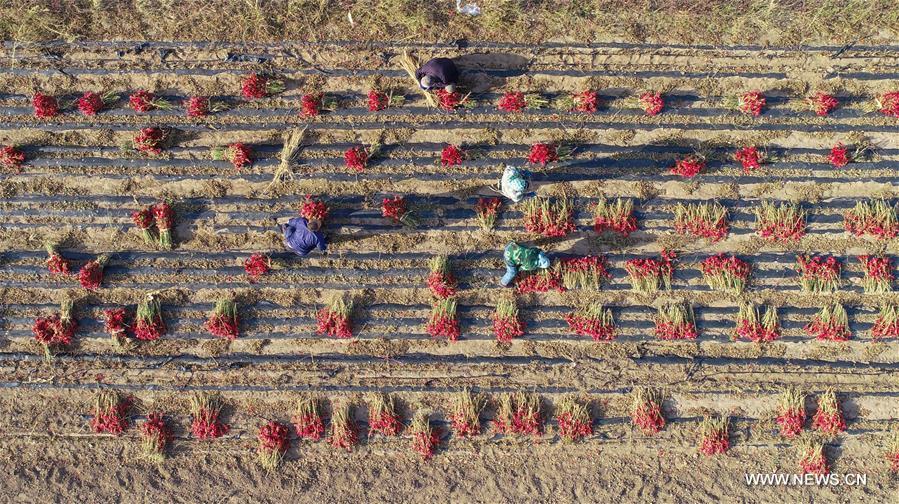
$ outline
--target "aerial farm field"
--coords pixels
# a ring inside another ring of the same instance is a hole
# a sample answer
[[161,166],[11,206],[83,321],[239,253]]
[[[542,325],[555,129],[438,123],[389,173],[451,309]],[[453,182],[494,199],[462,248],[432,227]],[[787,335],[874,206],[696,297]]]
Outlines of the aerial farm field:
[[[691,38],[681,16],[666,39],[663,24],[648,17],[639,37],[625,12],[604,36],[544,37],[565,28],[541,2],[532,38],[511,9],[505,38],[496,13],[514,2],[483,2],[484,18],[426,17],[472,37],[439,37],[422,21],[423,41],[406,35],[415,28],[356,13],[355,33],[340,33],[344,15],[279,17],[271,26],[252,22],[230,38],[203,24],[204,36],[181,32],[173,16],[153,25],[147,12],[123,10],[122,23],[76,23],[77,12],[42,10],[37,2],[14,2],[3,10],[0,85],[0,371],[0,490],[4,501],[243,502],[692,502],[888,502],[899,488],[899,299],[895,290],[899,148],[899,48],[869,30],[858,44],[847,32],[806,33],[808,17],[782,22],[772,42],[699,25]],[[404,66],[436,56],[453,57],[462,72],[460,92],[423,95]],[[322,217],[329,249],[299,258],[285,249],[278,224],[301,215]],[[511,288],[500,287],[504,246],[512,240],[543,248],[553,265],[538,273],[521,273]],[[748,486],[746,473],[867,475],[865,485]],[[528,169],[535,195],[515,204],[494,189],[506,164]],[[822,10],[816,19],[829,27],[838,13]]]

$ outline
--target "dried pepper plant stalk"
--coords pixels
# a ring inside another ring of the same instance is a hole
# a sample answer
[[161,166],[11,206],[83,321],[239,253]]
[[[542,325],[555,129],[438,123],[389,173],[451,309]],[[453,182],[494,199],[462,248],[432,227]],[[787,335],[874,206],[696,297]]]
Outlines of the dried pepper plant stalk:
[[96,290],[101,286],[104,275],[104,269],[110,258],[106,255],[100,255],[89,261],[79,270],[78,276],[79,282],[84,289],[91,290]]
[[394,223],[398,223],[410,228],[414,228],[419,225],[412,212],[408,210],[405,197],[401,196],[395,196],[392,198],[384,198],[382,202],[382,216],[391,219]]
[[657,91],[646,91],[641,94],[638,99],[638,102],[641,108],[647,116],[656,116],[664,110],[665,104],[665,100],[663,94]]
[[864,255],[857,258],[861,264],[864,274],[862,281],[863,288],[866,293],[884,293],[892,291],[892,284],[894,276],[892,271],[893,267],[892,261],[889,257]]
[[628,274],[632,289],[636,292],[644,294],[649,294],[657,292],[663,287],[667,290],[671,289],[673,271],[676,254],[671,251],[662,250],[660,259],[648,258],[629,259],[625,264],[625,268]]
[[804,327],[805,332],[819,341],[848,341],[851,337],[851,332],[849,326],[848,315],[844,307],[839,304],[832,304],[824,307],[814,316],[811,322]]
[[765,202],[754,210],[756,218],[756,231],[760,237],[768,241],[782,243],[794,243],[803,237],[806,232],[806,212],[798,205],[784,202],[777,205],[770,202]]
[[269,471],[274,471],[280,464],[289,447],[289,429],[285,424],[274,421],[269,421],[260,427],[257,437],[259,444],[257,450],[257,459],[260,465],[265,469]]
[[823,117],[829,115],[832,111],[838,107],[839,103],[838,99],[832,95],[821,91],[819,91],[814,94],[806,98],[806,102],[810,109],[818,116]]
[[755,146],[746,146],[737,150],[734,155],[735,160],[740,163],[743,173],[748,175],[754,171],[759,170],[765,161],[763,156]]
[[573,207],[568,197],[552,198],[536,197],[525,200],[522,204],[525,228],[528,232],[535,233],[547,237],[560,237],[568,235],[576,229],[573,219]]
[[493,318],[493,331],[497,341],[501,343],[510,343],[513,338],[520,337],[524,335],[525,326],[519,315],[519,311],[514,298],[502,298],[498,300]]
[[535,292],[548,292],[554,290],[560,292],[564,292],[565,288],[562,283],[562,269],[560,264],[556,263],[555,265],[548,268],[525,272],[519,272],[515,279],[515,289],[518,294],[525,294]]
[[805,395],[801,390],[794,388],[787,388],[780,394],[778,415],[775,421],[779,427],[781,436],[790,439],[797,437],[801,432],[806,420]]
[[63,349],[71,345],[78,327],[78,321],[72,316],[73,302],[69,299],[64,299],[60,304],[60,311],[53,315],[37,318],[32,327],[32,332],[36,340],[43,348],[45,356],[49,361],[54,352]]
[[129,106],[138,113],[145,113],[154,110],[168,110],[172,109],[171,103],[164,99],[156,97],[154,93],[141,89],[137,90],[129,96]]
[[206,323],[206,328],[210,334],[216,337],[231,341],[235,340],[239,334],[239,321],[237,305],[234,299],[231,296],[217,300],[214,309]]
[[254,283],[260,278],[271,270],[273,266],[271,259],[267,255],[259,253],[254,253],[245,260],[244,265],[245,272],[249,279],[250,283]]
[[563,286],[567,289],[580,289],[596,291],[600,289],[603,279],[611,277],[606,268],[607,263],[605,256],[585,256],[583,257],[575,257],[562,259],[560,264],[562,281]]
[[800,284],[802,292],[817,293],[815,294],[836,292],[839,288],[840,284],[840,280],[841,264],[832,256],[826,257],[801,255],[797,257],[797,269],[800,275]]
[[474,393],[467,388],[453,395],[451,407],[450,418],[452,428],[456,436],[463,437],[472,437],[481,434],[480,412],[485,408],[486,400],[479,394]]
[[706,166],[706,159],[702,156],[698,154],[691,154],[675,160],[675,164],[670,169],[670,173],[690,180],[704,170]]
[[594,303],[570,314],[566,315],[565,319],[570,329],[578,335],[590,336],[595,341],[611,341],[615,339],[616,327],[611,310],[598,303]]
[[834,391],[829,389],[819,396],[817,410],[812,420],[812,427],[816,430],[824,434],[832,437],[846,430],[846,424],[843,416],[842,409]]
[[759,308],[753,304],[742,304],[739,308],[734,338],[738,340],[746,340],[758,343],[769,342],[774,341],[780,338],[780,329],[776,309],[772,306],[768,306],[763,316],[759,316]]
[[173,440],[173,433],[171,428],[165,418],[164,414],[160,412],[152,412],[147,415],[147,419],[140,425],[139,429],[141,440],[141,450],[144,456],[149,460],[156,463],[161,463],[165,458],[165,453],[167,448]]
[[700,425],[700,445],[699,449],[701,453],[707,456],[712,456],[725,453],[730,448],[729,431],[729,419],[726,417],[712,416],[705,416]]
[[664,340],[694,340],[699,336],[695,326],[695,321],[692,308],[688,303],[675,303],[663,306],[658,309],[657,315],[655,321],[655,333],[658,338]]
[[824,445],[819,441],[814,441],[804,440],[797,447],[799,468],[802,474],[808,474],[825,475],[830,473],[830,470],[824,449]]
[[558,426],[559,436],[564,440],[570,442],[576,442],[584,438],[593,434],[593,424],[588,405],[583,403],[575,398],[570,396],[566,396],[560,400],[556,407],[556,419]]
[[631,406],[631,416],[633,425],[640,429],[643,434],[648,435],[654,435],[663,429],[666,423],[663,413],[662,406],[663,397],[659,390],[645,387],[638,387],[634,389]]
[[329,300],[328,304],[319,311],[317,315],[317,334],[338,338],[349,338],[353,337],[351,315],[354,303],[352,298],[346,298],[342,295],[335,295]]
[[439,434],[435,428],[431,426],[429,415],[426,411],[417,411],[414,415],[409,430],[412,437],[412,449],[420,455],[424,461],[432,458],[440,442]]
[[392,395],[379,393],[373,395],[369,401],[369,428],[371,433],[376,433],[386,436],[398,436],[403,427],[403,423],[397,409],[396,402]]
[[310,395],[306,395],[298,401],[296,412],[292,419],[292,422],[299,438],[314,441],[318,441],[322,439],[325,433],[325,423],[321,413],[322,409],[322,400],[317,397]]
[[336,448],[341,448],[350,451],[358,444],[358,430],[355,421],[352,416],[351,406],[347,403],[339,405],[336,405],[333,409],[331,421],[331,435],[328,440],[329,444]]
[[726,237],[729,231],[728,212],[726,208],[718,202],[712,203],[694,203],[686,204],[678,203],[674,210],[674,227],[676,232],[680,234],[686,234],[707,239],[711,242],[716,242]]
[[124,432],[130,425],[128,414],[132,404],[132,399],[121,395],[117,392],[110,390],[102,390],[96,397],[90,422],[91,429],[96,433],[106,433],[114,435],[118,435]]
[[427,284],[433,296],[437,298],[448,298],[456,295],[457,291],[457,283],[450,267],[447,255],[438,255],[430,259],[428,263],[429,269],[429,275],[427,279]]
[[542,434],[544,425],[543,410],[540,398],[537,394],[530,394],[522,392],[502,395],[498,404],[494,424],[495,429],[502,434],[512,434],[538,436]]
[[149,294],[140,301],[137,308],[134,330],[134,334],[136,339],[144,341],[151,341],[159,339],[166,331],[166,327],[162,317],[161,303],[155,294]]
[[285,88],[284,82],[266,75],[258,74],[254,72],[245,77],[242,83],[241,92],[242,96],[248,100],[260,99],[274,95],[283,92]]
[[52,275],[66,276],[71,274],[69,261],[64,258],[59,252],[57,244],[48,242],[44,245],[48,255],[46,262],[48,270]]
[[498,109],[507,112],[520,112],[528,108],[537,109],[542,108],[548,105],[550,101],[535,93],[530,93],[526,94],[519,91],[510,91],[503,94],[500,98],[497,104]]
[[235,170],[239,171],[252,165],[253,161],[253,153],[251,148],[245,144],[238,142],[224,147],[216,147],[211,150],[211,155],[212,159],[221,161],[225,160],[231,163]]
[[891,206],[883,200],[872,200],[868,201],[857,201],[855,207],[844,213],[844,228],[850,233],[856,236],[869,235],[879,239],[891,239],[899,235],[899,220],[897,216],[895,207]]
[[196,439],[203,440],[209,440],[218,438],[226,434],[230,429],[230,425],[222,421],[221,416],[223,406],[223,402],[221,398],[218,394],[205,392],[198,392],[191,397],[190,406],[190,414],[192,418],[191,429],[191,433]]
[[154,222],[158,232],[158,246],[164,250],[171,250],[173,247],[173,236],[172,231],[175,225],[174,221],[175,217],[174,211],[171,206],[167,201],[162,201],[152,207]]
[[888,338],[895,338],[899,337],[899,306],[892,304],[885,304],[880,307],[879,313],[872,327],[871,331],[872,339],[877,340]]
[[436,299],[433,305],[431,314],[426,325],[426,332],[434,338],[444,338],[450,341],[457,341],[460,336],[460,326],[457,314],[457,301],[455,297]]
[[633,199],[619,198],[612,201],[602,198],[597,204],[594,210],[594,229],[596,233],[611,232],[616,233],[625,238],[638,229],[636,219],[633,214]]
[[480,198],[475,206],[476,217],[479,227],[484,231],[489,231],[494,228],[502,202],[501,198],[494,197],[490,198]]
[[711,289],[721,291],[737,294],[743,293],[748,282],[751,268],[748,263],[734,256],[721,253],[710,257],[701,262],[701,270],[704,278],[707,284]]

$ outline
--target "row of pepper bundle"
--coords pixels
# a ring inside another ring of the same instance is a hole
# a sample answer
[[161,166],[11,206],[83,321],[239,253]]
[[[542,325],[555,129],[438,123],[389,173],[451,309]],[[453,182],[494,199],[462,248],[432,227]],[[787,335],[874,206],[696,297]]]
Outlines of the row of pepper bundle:
[[[113,105],[120,98],[113,92],[100,93],[87,91],[70,104],[61,105],[56,97],[38,92],[31,97],[35,116],[41,118],[53,118],[67,108],[76,108],[86,116],[93,116]],[[284,81],[265,74],[251,73],[244,78],[241,84],[241,96],[248,101],[270,97],[286,91]],[[568,95],[564,95],[554,100],[554,107],[560,110],[595,113],[603,103],[596,90],[587,89]],[[497,109],[508,112],[521,112],[527,108],[538,109],[549,105],[550,101],[536,93],[527,94],[520,91],[507,91],[498,99]],[[141,114],[154,110],[170,110],[175,107],[172,103],[147,90],[140,89],[133,92],[128,98],[129,107]],[[767,104],[767,98],[759,90],[752,90],[726,101],[729,106],[749,116],[760,116]],[[300,114],[309,117],[317,116],[324,110],[336,110],[338,104],[335,98],[320,92],[308,92],[301,96]],[[183,105],[189,117],[204,117],[211,113],[220,112],[228,108],[224,102],[213,102],[209,96],[194,95],[184,100]],[[405,97],[373,88],[366,94],[366,105],[369,111],[375,112],[384,110],[391,106],[399,106],[405,101]],[[809,109],[819,116],[827,116],[839,106],[839,100],[831,94],[821,91],[817,91],[804,99]],[[658,91],[645,91],[636,95],[635,105],[643,110],[646,115],[654,116],[662,112],[666,104],[664,94]],[[456,91],[451,93],[441,89],[434,92],[439,108],[450,111],[476,105],[468,96]],[[886,92],[875,99],[877,109],[885,115],[899,116],[899,92]]]
[[146,244],[151,245],[155,244],[159,247],[165,250],[171,250],[173,246],[173,231],[175,218],[175,214],[169,202],[162,201],[154,205],[132,212],[131,216],[134,223],[141,231]]
[[317,315],[317,327],[316,331],[318,334],[341,339],[351,338],[353,335],[353,328],[351,316],[354,306],[354,302],[352,297],[339,294],[331,297],[326,306],[320,309]]
[[[110,259],[107,255],[102,254],[90,260],[81,267],[78,272],[77,277],[81,286],[88,290],[95,290],[101,287],[104,275],[104,269]],[[68,260],[63,257],[59,250],[57,245],[52,243],[44,244],[48,254],[48,258],[46,262],[48,270],[52,275],[67,276],[71,274],[71,266]]]
[[[96,396],[89,425],[94,432],[117,436],[123,434],[131,425],[131,413],[135,400],[129,396],[124,396],[112,390],[103,390]],[[223,404],[219,395],[211,393],[197,393],[192,396],[190,404],[191,432],[196,439],[203,440],[214,439],[225,435],[231,427],[220,418]],[[168,447],[174,439],[172,427],[164,413],[157,411],[150,411],[139,427],[142,454],[149,460],[158,463],[163,461]]]
[[529,272],[520,272],[515,281],[515,287],[518,294],[525,294],[535,292],[546,292],[554,290],[560,292],[577,289],[592,290],[599,290],[601,284],[604,279],[610,278],[607,268],[605,256],[583,256],[564,258],[556,262],[548,268]]

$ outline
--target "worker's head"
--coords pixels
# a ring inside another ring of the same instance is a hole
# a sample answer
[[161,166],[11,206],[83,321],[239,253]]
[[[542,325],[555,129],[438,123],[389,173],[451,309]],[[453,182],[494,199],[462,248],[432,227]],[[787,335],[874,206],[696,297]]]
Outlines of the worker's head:
[[537,264],[540,269],[544,269],[549,268],[551,263],[549,257],[543,252],[538,253],[538,260]]
[[311,231],[316,232],[320,230],[321,228],[321,221],[316,219],[312,219],[314,220],[309,220],[307,223],[307,228]]
[[449,93],[454,93],[455,91],[455,87],[453,84],[449,84],[445,86],[445,91]]
[[421,87],[426,89],[431,87],[433,80],[431,76],[429,75],[425,75],[421,78],[420,83]]

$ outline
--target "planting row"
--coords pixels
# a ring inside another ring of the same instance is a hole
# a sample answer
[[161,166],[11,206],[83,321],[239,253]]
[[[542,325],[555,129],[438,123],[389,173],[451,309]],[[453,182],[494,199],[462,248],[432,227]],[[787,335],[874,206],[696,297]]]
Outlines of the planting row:
[[[408,408],[391,394],[369,394],[366,406],[344,399],[332,403],[314,394],[305,394],[297,401],[290,423],[267,419],[258,428],[258,461],[267,469],[277,468],[293,440],[312,442],[325,441],[336,449],[353,450],[364,438],[409,436],[411,449],[427,461],[447,439],[450,431],[455,438],[474,438],[487,435],[542,437],[552,428],[552,435],[568,442],[578,442],[594,435],[602,412],[599,404],[578,395],[565,395],[550,404],[537,393],[514,392],[491,397],[466,389],[451,396],[442,416],[427,408]],[[799,467],[803,473],[825,474],[829,471],[823,443],[838,438],[847,428],[841,403],[834,391],[827,390],[817,396],[813,415],[808,415],[808,394],[798,389],[786,389],[781,393],[775,421],[780,438],[798,441]],[[98,393],[90,417],[90,427],[94,432],[120,435],[130,428],[135,410],[135,399],[107,388]],[[192,438],[209,441],[225,436],[231,427],[223,418],[224,399],[216,393],[198,392],[190,399],[190,430]],[[666,428],[671,412],[666,410],[664,394],[659,389],[637,388],[631,393],[629,411],[631,425],[645,436],[653,436]],[[722,455],[732,447],[731,420],[726,414],[707,412],[697,426],[697,448],[705,456]],[[144,454],[160,463],[174,437],[171,418],[159,411],[149,411],[139,426]],[[899,471],[899,437],[894,436],[884,451],[892,471]],[[403,412],[410,409],[412,417],[407,425]]]

